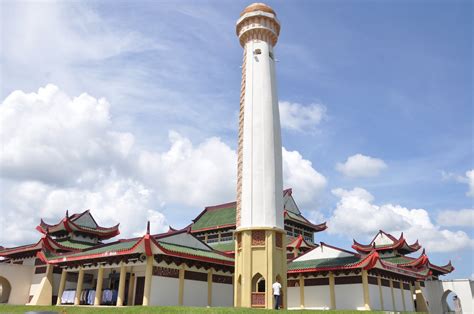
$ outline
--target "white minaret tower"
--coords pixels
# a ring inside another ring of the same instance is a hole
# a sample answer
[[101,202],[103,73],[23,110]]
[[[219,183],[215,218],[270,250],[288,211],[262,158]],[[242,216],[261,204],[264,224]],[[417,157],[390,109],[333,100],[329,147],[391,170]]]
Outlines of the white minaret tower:
[[[280,122],[276,84],[274,47],[277,41],[280,29],[280,24],[272,8],[262,3],[254,3],[243,10],[236,26],[237,35],[244,50],[243,57],[240,108],[238,159],[237,215],[234,303],[239,307],[259,307],[272,308],[274,304],[272,289],[272,284],[278,280],[283,285],[283,298],[286,299],[286,250],[283,220],[282,154]],[[284,299],[283,305],[287,305]]]

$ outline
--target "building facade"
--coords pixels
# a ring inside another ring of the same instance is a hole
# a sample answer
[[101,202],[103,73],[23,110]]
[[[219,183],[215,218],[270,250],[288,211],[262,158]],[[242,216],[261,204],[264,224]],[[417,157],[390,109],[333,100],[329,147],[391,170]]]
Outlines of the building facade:
[[[243,49],[243,56],[239,127],[237,202],[206,207],[187,227],[177,230],[170,227],[168,233],[150,234],[150,224],[142,237],[112,240],[120,234],[119,226],[105,227],[99,225],[89,210],[71,215],[67,211],[64,218],[52,225],[41,220],[37,228],[42,237],[35,243],[11,248],[0,247],[0,303],[39,305],[92,305],[96,306],[155,305],[168,305],[273,308],[274,304],[272,285],[277,280],[282,284],[283,308],[380,310],[401,311],[435,311],[441,291],[439,277],[454,270],[451,264],[440,266],[431,263],[424,249],[418,257],[407,256],[421,250],[419,242],[409,244],[402,234],[397,238],[383,231],[379,232],[369,244],[353,243],[353,252],[324,243],[317,243],[313,235],[327,228],[325,223],[314,224],[304,217],[296,203],[291,188],[283,191],[280,123],[276,85],[274,46],[278,39],[280,24],[273,9],[263,3],[256,3],[245,8],[237,22],[236,31]],[[473,301],[460,294],[460,304]]]

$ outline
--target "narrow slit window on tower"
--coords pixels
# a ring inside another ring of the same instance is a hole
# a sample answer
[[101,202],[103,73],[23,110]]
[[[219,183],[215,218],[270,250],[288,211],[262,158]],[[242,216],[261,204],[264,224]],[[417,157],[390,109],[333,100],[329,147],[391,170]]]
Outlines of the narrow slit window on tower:
[[260,51],[262,50],[258,48],[254,50],[254,54],[257,55],[261,54],[262,52]]

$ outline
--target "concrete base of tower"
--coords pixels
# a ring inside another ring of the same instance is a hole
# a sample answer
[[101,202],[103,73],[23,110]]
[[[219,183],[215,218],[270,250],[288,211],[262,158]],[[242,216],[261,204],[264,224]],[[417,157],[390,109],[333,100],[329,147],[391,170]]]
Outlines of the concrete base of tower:
[[282,287],[281,291],[280,304],[281,308],[287,308],[287,272],[286,243],[285,231],[279,228],[263,227],[253,227],[249,228],[240,228],[235,231],[235,246],[234,303],[234,307],[244,307],[265,308],[270,309],[275,308],[275,301],[272,288],[273,283],[279,281]]

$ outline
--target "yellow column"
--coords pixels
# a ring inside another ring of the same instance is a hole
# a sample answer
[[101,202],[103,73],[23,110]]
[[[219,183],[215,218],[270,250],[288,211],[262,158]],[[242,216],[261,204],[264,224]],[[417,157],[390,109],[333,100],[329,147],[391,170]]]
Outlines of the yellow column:
[[124,300],[125,285],[126,275],[126,271],[124,262],[122,261],[120,264],[120,275],[119,280],[118,295],[117,299],[116,306],[123,306]]
[[402,300],[403,307],[403,311],[406,311],[406,306],[404,292],[403,286],[403,282],[401,280],[400,283],[400,288]]
[[410,301],[412,304],[413,311],[416,311],[415,304],[415,300],[414,298],[415,294],[414,287],[412,283],[413,282],[409,282],[410,289],[411,295],[411,301]]
[[208,286],[208,295],[207,304],[209,307],[212,306],[212,269],[209,269],[208,274],[207,280]]
[[150,297],[153,268],[153,261],[154,257],[152,256],[147,256],[145,274],[144,292],[142,306],[146,306],[150,305]]
[[362,275],[363,291],[363,295],[365,308],[366,310],[370,310],[370,298],[368,282],[368,274],[367,270],[362,270]]
[[61,305],[61,298],[65,288],[66,279],[66,275],[67,275],[66,269],[62,269],[58,294],[56,305]]
[[392,310],[395,311],[396,311],[395,297],[394,295],[393,280],[391,279],[389,280],[390,284],[391,293],[392,301],[392,307],[393,305]]
[[305,307],[305,303],[304,286],[304,277],[301,275],[299,275],[299,279],[300,295],[300,307],[303,308]]
[[179,270],[179,292],[178,305],[183,305],[184,301],[184,278],[185,270],[184,265],[183,263],[181,267]]
[[84,275],[84,271],[82,267],[79,268],[77,287],[76,288],[76,292],[74,301],[74,305],[79,305],[80,303],[80,296],[82,291]]
[[96,288],[96,292],[94,300],[94,305],[97,306],[101,304],[102,298],[103,277],[103,275],[104,269],[102,265],[99,265],[98,271]]
[[329,280],[330,298],[330,309],[336,309],[336,303],[335,286],[335,281],[334,274],[331,272],[329,272]]
[[415,310],[418,312],[429,312],[429,309],[425,299],[422,292],[420,283],[417,280],[415,283],[416,303],[417,306]]
[[127,305],[134,305],[133,298],[134,289],[135,279],[135,275],[130,268],[130,273],[128,289],[127,301]]
[[377,275],[377,282],[379,289],[379,295],[381,307],[381,310],[384,310],[384,304],[383,295],[383,291],[381,283],[381,279],[380,275]]

